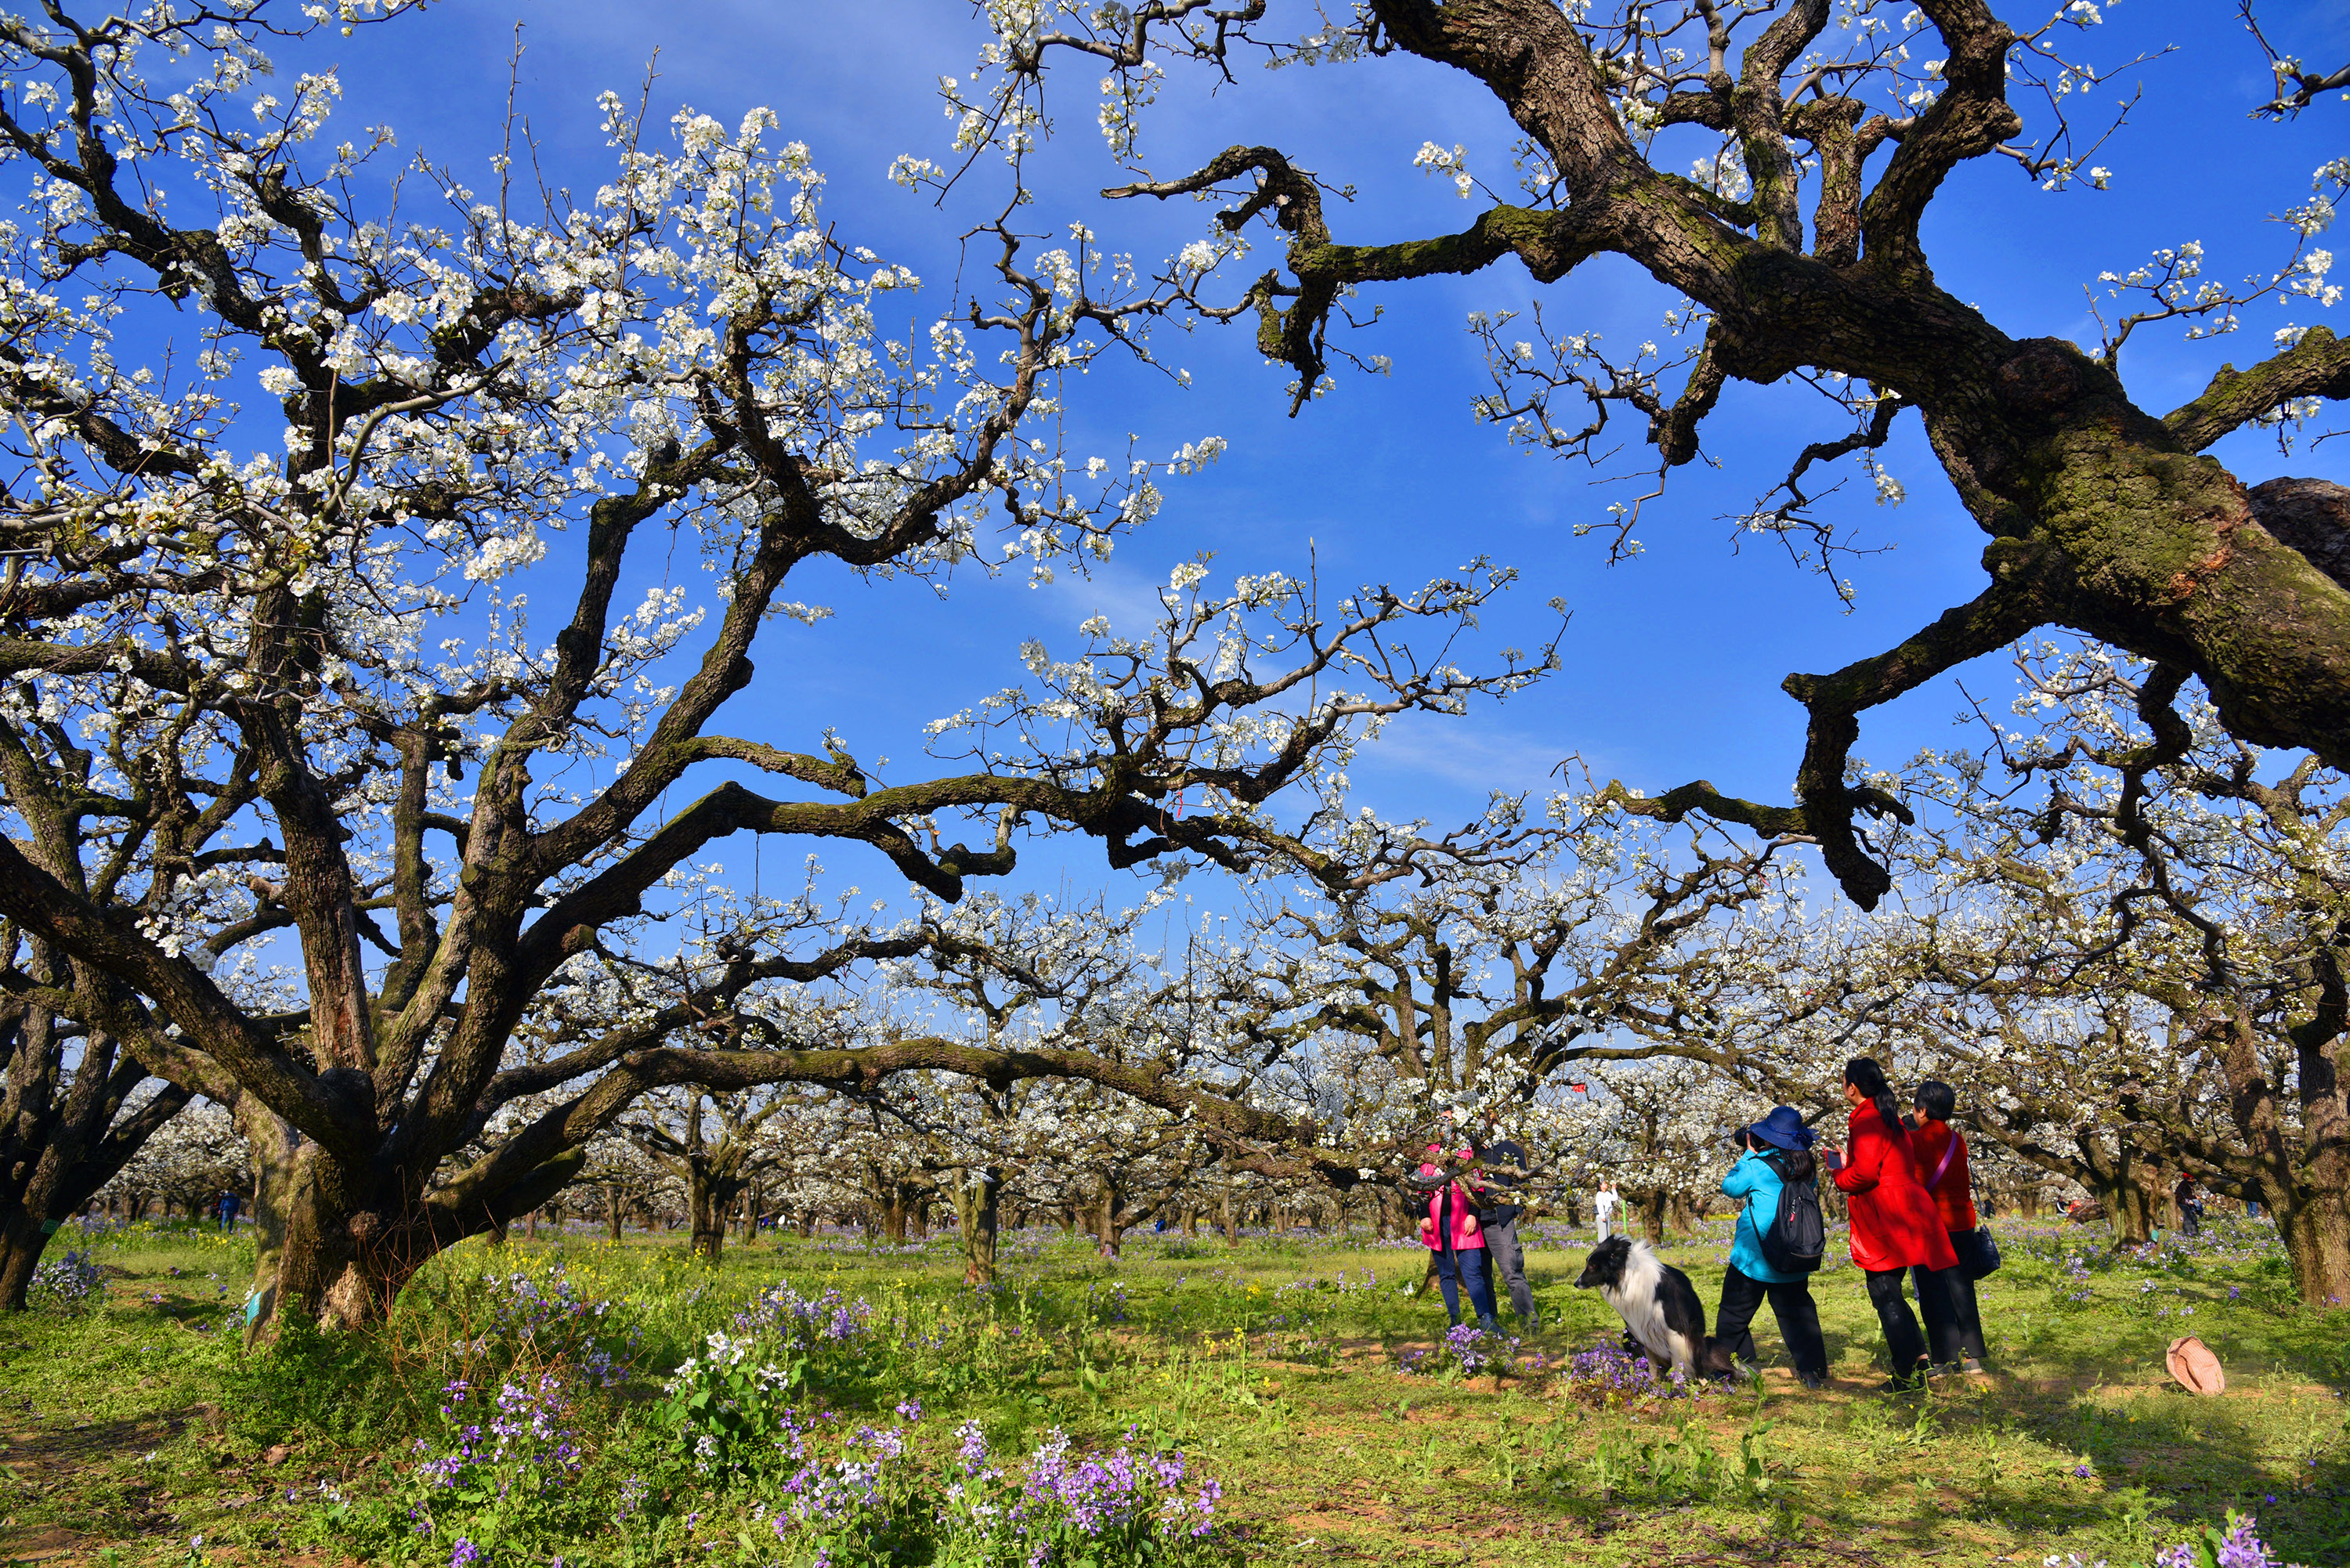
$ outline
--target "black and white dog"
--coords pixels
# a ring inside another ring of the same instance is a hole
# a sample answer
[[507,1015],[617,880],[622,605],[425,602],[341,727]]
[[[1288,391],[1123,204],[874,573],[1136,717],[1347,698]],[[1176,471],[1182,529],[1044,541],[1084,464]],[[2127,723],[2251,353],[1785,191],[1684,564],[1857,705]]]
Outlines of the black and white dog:
[[1669,1366],[1687,1380],[1714,1369],[1707,1338],[1704,1309],[1690,1278],[1683,1272],[1662,1262],[1646,1241],[1614,1237],[1596,1245],[1575,1285],[1579,1289],[1596,1288],[1623,1321],[1630,1337],[1661,1372]]

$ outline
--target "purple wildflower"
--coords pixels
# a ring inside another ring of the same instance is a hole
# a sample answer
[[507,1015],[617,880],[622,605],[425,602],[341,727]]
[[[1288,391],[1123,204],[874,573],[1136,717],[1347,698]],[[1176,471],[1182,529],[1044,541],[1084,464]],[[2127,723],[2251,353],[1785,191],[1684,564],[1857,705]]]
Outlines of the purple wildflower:
[[975,1475],[986,1464],[989,1455],[988,1446],[983,1432],[976,1421],[967,1421],[957,1430],[961,1444],[958,1456],[966,1477]]

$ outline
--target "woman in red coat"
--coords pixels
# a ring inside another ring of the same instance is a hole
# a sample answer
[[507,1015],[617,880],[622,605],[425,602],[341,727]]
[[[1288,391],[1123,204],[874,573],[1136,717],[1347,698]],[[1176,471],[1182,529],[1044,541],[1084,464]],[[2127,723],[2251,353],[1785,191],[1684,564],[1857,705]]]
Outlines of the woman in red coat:
[[1893,1373],[1887,1389],[1901,1390],[1921,1386],[1929,1360],[1924,1335],[1903,1289],[1903,1277],[1912,1266],[1939,1271],[1955,1267],[1956,1259],[1947,1231],[1917,1167],[1898,1106],[1879,1064],[1866,1056],[1847,1062],[1843,1090],[1851,1106],[1849,1148],[1841,1158],[1829,1154],[1835,1184],[1848,1198],[1851,1257],[1866,1274],[1868,1293],[1885,1334]]

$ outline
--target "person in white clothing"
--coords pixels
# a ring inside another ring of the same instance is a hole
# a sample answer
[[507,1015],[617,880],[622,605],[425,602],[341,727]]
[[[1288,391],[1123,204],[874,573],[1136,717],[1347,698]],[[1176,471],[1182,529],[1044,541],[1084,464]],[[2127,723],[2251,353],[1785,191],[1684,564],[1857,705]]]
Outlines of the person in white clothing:
[[1612,1220],[1620,1201],[1616,1184],[1612,1179],[1603,1179],[1596,1195],[1594,1203],[1596,1223],[1596,1241],[1605,1241],[1612,1236]]

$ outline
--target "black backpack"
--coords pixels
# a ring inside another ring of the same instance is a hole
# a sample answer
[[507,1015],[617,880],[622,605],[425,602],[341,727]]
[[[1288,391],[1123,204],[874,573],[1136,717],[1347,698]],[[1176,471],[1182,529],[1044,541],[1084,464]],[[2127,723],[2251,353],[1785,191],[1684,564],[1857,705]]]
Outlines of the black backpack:
[[1817,1271],[1823,1263],[1825,1245],[1825,1226],[1816,1184],[1816,1164],[1805,1154],[1801,1162],[1810,1168],[1801,1179],[1794,1179],[1788,1167],[1793,1163],[1785,1152],[1775,1152],[1762,1157],[1783,1179],[1776,1212],[1768,1227],[1757,1238],[1764,1262],[1776,1272],[1802,1274]]

